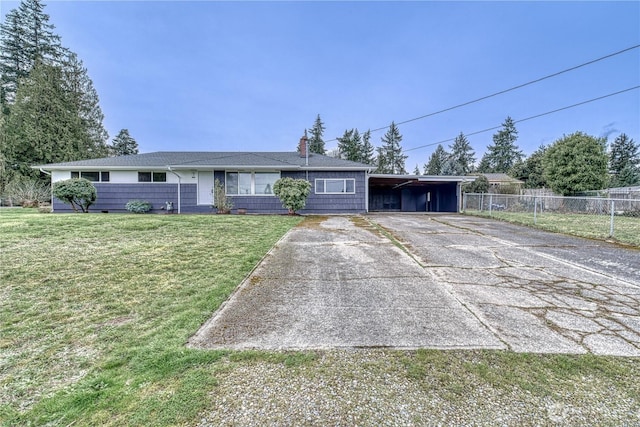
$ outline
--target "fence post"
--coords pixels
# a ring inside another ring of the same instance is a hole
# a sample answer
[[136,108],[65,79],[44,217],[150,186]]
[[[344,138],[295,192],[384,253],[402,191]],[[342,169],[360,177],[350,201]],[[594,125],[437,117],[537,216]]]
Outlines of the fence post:
[[492,216],[492,194],[490,194],[489,197],[489,216]]
[[533,198],[534,204],[534,225],[537,225],[537,202],[535,194]]
[[611,200],[611,205],[610,224],[610,230],[609,237],[613,237],[614,233],[614,219],[615,201],[613,200]]

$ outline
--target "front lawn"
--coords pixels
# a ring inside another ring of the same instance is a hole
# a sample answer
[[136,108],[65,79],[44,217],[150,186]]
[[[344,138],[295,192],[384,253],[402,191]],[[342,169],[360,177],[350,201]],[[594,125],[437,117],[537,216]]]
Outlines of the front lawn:
[[302,219],[283,216],[63,214],[38,214],[36,210],[2,209],[0,213],[1,290],[0,333],[0,419],[10,424],[54,422],[57,426],[77,422],[88,425],[169,424],[193,418],[204,404],[204,397],[215,384],[215,363],[224,353],[185,349],[184,343],[226,298],[281,236]]

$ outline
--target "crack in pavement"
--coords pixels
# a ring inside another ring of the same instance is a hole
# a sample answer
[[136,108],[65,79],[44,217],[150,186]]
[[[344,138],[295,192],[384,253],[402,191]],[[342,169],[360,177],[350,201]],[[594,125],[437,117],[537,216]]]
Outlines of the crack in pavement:
[[[508,235],[503,238],[455,222],[458,217],[416,217],[411,220],[417,224],[417,228],[427,226],[440,230],[414,233],[404,222],[402,227],[383,216],[376,218],[406,247],[412,249],[414,255],[460,302],[469,311],[511,348],[517,351],[549,351],[572,352],[588,351],[592,353],[636,356],[640,356],[640,294],[632,290],[640,288],[635,281],[598,271],[574,260],[542,252],[549,248],[580,249],[580,244],[544,245],[527,245],[510,241]],[[556,345],[525,342],[533,338],[541,338],[545,331],[555,335]],[[463,253],[476,253],[476,262],[458,256]],[[518,325],[511,327],[505,323],[508,317]],[[441,257],[452,260],[447,265],[440,262]],[[429,240],[434,240],[440,244],[435,250]],[[454,241],[444,243],[443,236]],[[602,260],[610,266],[617,263]],[[464,243],[471,239],[475,244]]]

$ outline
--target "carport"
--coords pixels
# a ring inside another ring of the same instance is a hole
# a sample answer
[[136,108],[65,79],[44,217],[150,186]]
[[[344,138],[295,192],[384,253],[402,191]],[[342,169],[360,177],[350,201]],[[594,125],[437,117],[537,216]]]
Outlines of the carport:
[[458,212],[460,208],[461,194],[461,183],[474,181],[477,176],[438,176],[371,174],[368,177],[368,211],[373,212]]

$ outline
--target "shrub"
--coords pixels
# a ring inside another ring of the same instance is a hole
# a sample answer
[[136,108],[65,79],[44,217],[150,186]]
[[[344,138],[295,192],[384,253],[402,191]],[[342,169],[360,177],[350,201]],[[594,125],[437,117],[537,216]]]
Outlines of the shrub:
[[24,207],[37,207],[41,204],[51,200],[51,191],[50,186],[43,184],[40,180],[25,178],[20,178],[7,185],[7,194],[13,203],[17,203]]
[[274,184],[273,192],[280,200],[283,207],[288,209],[290,214],[294,214],[296,211],[304,208],[306,204],[306,200],[310,193],[311,189],[311,183],[304,179],[279,178]]
[[485,175],[480,175],[476,180],[470,183],[465,185],[463,191],[469,193],[487,193],[489,189],[489,182]]
[[53,184],[53,195],[60,200],[71,205],[72,209],[77,213],[79,207],[82,212],[88,212],[90,207],[97,199],[97,192],[95,186],[88,180],[81,178],[73,178],[66,180],[57,182]]
[[217,209],[218,213],[229,213],[232,208],[233,208],[233,204],[226,194],[225,188],[217,178],[214,182],[213,193],[213,200],[214,198],[213,206]]
[[143,200],[130,200],[125,204],[125,208],[130,212],[135,213],[145,213],[149,212],[152,208],[152,204],[150,202]]

